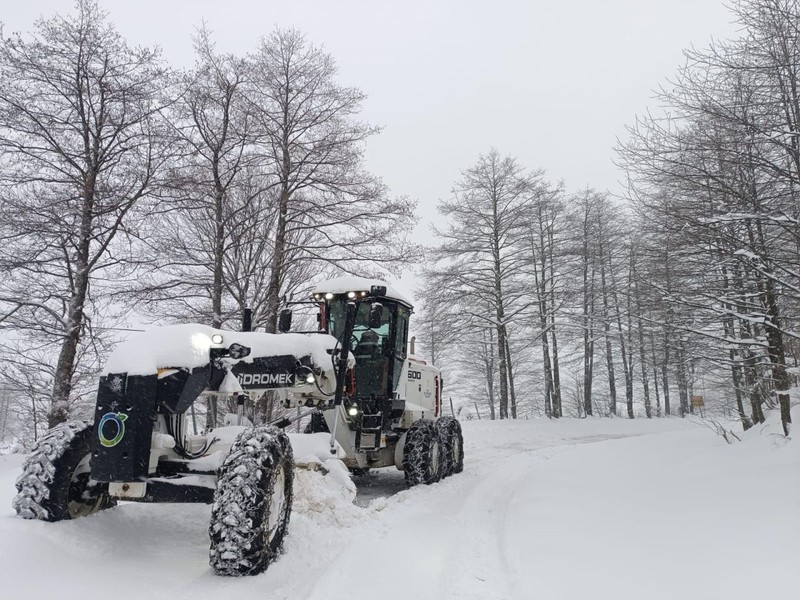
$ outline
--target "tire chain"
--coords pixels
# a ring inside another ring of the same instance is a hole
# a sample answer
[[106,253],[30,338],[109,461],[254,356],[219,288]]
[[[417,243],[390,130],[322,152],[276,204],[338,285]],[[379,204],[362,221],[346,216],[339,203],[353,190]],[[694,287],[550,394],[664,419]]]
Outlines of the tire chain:
[[21,518],[45,520],[50,516],[46,508],[42,505],[43,501],[49,499],[50,491],[50,486],[53,482],[56,468],[55,464],[69,448],[74,437],[92,425],[86,421],[61,423],[50,430],[36,442],[29,457],[24,461],[22,474],[16,479],[15,485],[18,492],[12,502],[12,507]]
[[[266,472],[275,468],[276,459],[293,462],[292,449],[288,437],[275,427],[263,427],[240,434],[220,468],[209,531],[212,542],[210,552],[210,564],[217,574],[235,576],[260,573],[276,558],[281,549],[280,544],[276,549],[264,548],[263,532],[265,515],[260,514],[264,503],[268,503],[274,490],[274,479],[270,477],[267,491],[262,490],[262,482]],[[288,506],[284,523],[277,525],[285,528],[288,524],[291,508],[291,480],[293,473],[291,469],[285,475],[290,481],[286,502]],[[277,443],[278,456],[269,448]],[[247,552],[256,549],[255,553]]]

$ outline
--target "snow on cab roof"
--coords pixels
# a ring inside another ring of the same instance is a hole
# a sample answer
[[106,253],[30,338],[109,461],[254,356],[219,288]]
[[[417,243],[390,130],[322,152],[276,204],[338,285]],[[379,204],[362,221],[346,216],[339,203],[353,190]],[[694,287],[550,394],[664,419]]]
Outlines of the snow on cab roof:
[[384,286],[388,289],[385,297],[399,301],[413,308],[413,303],[396,288],[386,282],[381,280],[352,276],[343,276],[320,283],[312,293],[317,294],[327,293],[342,294],[351,291],[369,291],[372,285]]

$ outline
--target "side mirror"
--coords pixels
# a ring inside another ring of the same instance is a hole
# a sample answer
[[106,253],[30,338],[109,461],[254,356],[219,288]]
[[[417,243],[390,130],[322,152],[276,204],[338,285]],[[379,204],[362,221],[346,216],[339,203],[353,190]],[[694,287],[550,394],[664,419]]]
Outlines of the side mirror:
[[382,324],[382,319],[383,305],[376,302],[371,305],[369,316],[369,322],[368,324],[370,329],[379,328]]
[[383,286],[373,285],[370,289],[370,296],[375,297],[385,297],[387,293],[387,287]]
[[291,309],[284,309],[280,311],[278,328],[281,333],[285,333],[290,331],[291,327],[292,317],[292,313]]

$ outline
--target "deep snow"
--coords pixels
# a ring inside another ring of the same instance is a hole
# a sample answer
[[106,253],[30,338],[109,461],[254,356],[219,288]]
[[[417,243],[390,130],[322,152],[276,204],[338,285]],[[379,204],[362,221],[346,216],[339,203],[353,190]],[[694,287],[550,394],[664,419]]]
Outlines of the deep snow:
[[[377,595],[383,600],[456,598],[463,599],[748,599],[774,596],[799,597],[797,566],[800,562],[800,444],[783,439],[778,423],[757,428],[730,447],[705,427],[686,420],[565,420],[558,421],[464,422],[466,470],[435,485],[404,490],[401,473],[392,470],[358,479],[360,497],[354,505],[338,478],[297,470],[296,499],[283,556],[260,577],[234,579],[215,577],[208,566],[208,505],[126,505],[80,520],[50,524],[15,518],[10,507],[22,456],[0,456],[0,595],[5,599],[209,598],[338,599]],[[795,427],[800,427],[800,411],[794,411]]]

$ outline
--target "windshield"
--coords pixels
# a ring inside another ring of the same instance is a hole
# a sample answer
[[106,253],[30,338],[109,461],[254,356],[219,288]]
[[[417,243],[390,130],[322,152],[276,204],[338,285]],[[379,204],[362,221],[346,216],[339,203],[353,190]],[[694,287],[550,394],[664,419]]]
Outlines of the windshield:
[[365,300],[359,304],[353,331],[349,340],[343,340],[347,310],[347,299],[341,298],[329,301],[329,332],[337,338],[342,345],[348,344],[349,349],[356,361],[355,372],[355,387],[357,395],[363,397],[385,397],[390,393],[389,388],[395,383],[393,357],[395,355],[393,342],[394,336],[393,322],[395,317],[395,306],[391,303],[384,303],[381,313],[381,324],[374,328],[369,328],[369,316],[373,303]]
[[[349,341],[349,349],[358,357],[359,351],[362,355],[368,350],[373,350],[372,354],[378,354],[383,353],[383,349],[389,347],[389,338],[391,330],[392,314],[389,306],[383,305],[380,327],[369,329],[369,316],[372,303],[363,301],[359,306],[353,331],[353,335]],[[329,317],[330,333],[342,343],[345,343],[341,338],[344,332],[346,316],[346,310],[347,302],[342,299],[329,302],[330,312]]]

